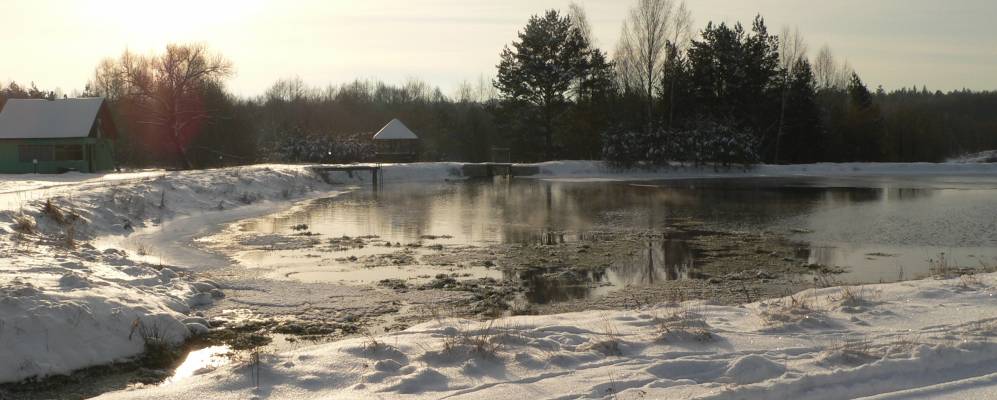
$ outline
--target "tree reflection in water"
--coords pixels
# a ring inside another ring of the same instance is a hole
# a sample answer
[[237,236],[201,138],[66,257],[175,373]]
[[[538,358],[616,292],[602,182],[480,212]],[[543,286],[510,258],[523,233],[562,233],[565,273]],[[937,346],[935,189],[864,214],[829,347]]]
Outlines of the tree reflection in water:
[[[691,272],[695,270],[695,254],[683,238],[671,238],[662,240],[647,241],[644,250],[627,259],[616,262],[608,268],[601,270],[566,270],[562,268],[539,268],[505,273],[505,278],[519,280],[527,289],[525,296],[530,303],[544,304],[592,297],[613,289],[628,286],[647,286],[662,282],[689,278]],[[559,238],[563,243],[563,234],[542,237]]]
[[[835,266],[861,266],[840,277],[849,282],[895,281],[901,269],[906,277],[927,271],[928,259],[943,251],[960,261],[997,258],[996,236],[986,221],[973,225],[974,216],[993,216],[992,185],[981,188],[971,178],[918,178],[915,182],[898,178],[796,178],[699,179],[631,182],[575,182],[522,179],[502,179],[440,183],[386,183],[380,191],[358,190],[333,198],[318,200],[289,212],[243,224],[242,229],[268,234],[295,234],[292,227],[305,223],[311,232],[328,237],[377,235],[383,241],[406,244],[422,242],[427,235],[437,237],[431,244],[454,245],[526,244],[551,246],[588,240],[585,236],[610,231],[623,231],[671,232],[675,220],[694,220],[720,230],[787,232],[802,243],[798,254],[813,263]],[[530,302],[543,303],[598,296],[627,285],[653,285],[661,282],[696,277],[696,256],[682,237],[646,242],[642,251],[632,255],[616,255],[617,261],[598,271],[536,269],[504,273],[506,277],[526,283]],[[951,239],[932,246],[917,242],[906,244],[907,238],[935,240],[937,228],[958,225],[938,216],[960,217],[958,226],[977,227],[969,234],[957,229],[941,229],[949,237],[973,239],[972,248],[952,248]],[[887,246],[876,243],[887,235],[903,243]],[[932,217],[944,222],[930,226],[911,223]],[[815,240],[807,235],[814,231],[832,239]]]

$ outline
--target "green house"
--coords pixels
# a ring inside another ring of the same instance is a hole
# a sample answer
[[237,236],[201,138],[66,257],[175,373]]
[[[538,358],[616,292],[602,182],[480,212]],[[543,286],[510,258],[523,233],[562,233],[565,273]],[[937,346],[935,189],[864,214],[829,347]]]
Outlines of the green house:
[[113,141],[116,137],[116,130],[108,108],[103,98],[77,98],[55,100],[33,99],[9,99],[0,112],[0,173],[59,173],[71,171],[96,172],[113,170],[115,166],[113,155]]

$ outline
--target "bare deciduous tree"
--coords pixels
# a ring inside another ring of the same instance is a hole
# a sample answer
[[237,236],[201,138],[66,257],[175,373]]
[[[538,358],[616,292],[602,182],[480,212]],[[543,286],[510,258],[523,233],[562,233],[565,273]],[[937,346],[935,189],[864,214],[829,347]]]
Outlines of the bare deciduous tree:
[[284,102],[289,103],[301,100],[315,95],[314,89],[310,89],[300,77],[295,76],[294,78],[280,79],[268,88],[264,95],[267,102]]
[[779,38],[779,59],[782,76],[782,87],[780,111],[779,123],[776,138],[774,157],[774,162],[778,163],[782,137],[785,129],[785,119],[789,90],[789,81],[794,72],[799,60],[804,57],[807,51],[807,45],[798,28],[792,29],[785,27],[782,31]]
[[163,54],[143,56],[127,51],[117,60],[106,60],[99,65],[95,73],[95,90],[100,90],[107,96],[121,99],[126,98],[141,111],[135,117],[137,123],[149,125],[166,135],[175,148],[183,168],[190,168],[191,164],[187,154],[187,145],[190,140],[191,128],[212,117],[212,113],[206,109],[201,97],[207,85],[218,83],[233,73],[232,63],[219,54],[210,53],[204,44],[169,44]]
[[487,78],[482,73],[476,82],[465,80],[458,85],[454,98],[455,101],[463,103],[488,103],[498,98],[498,93],[491,83],[491,79]]
[[837,74],[836,70],[837,66],[832,52],[829,46],[825,44],[825,45],[821,47],[814,60],[814,66],[813,66],[815,78],[819,89],[828,89],[834,87],[834,79]]
[[846,59],[837,69],[837,73],[834,78],[834,87],[843,90],[847,88],[855,71]]
[[676,48],[679,54],[685,53],[692,37],[692,28],[693,20],[690,11],[683,0],[678,6],[674,13],[673,20],[673,25],[671,42]]
[[841,90],[847,87],[849,81],[854,70],[847,61],[838,64],[830,47],[825,44],[819,51],[814,60],[813,65],[813,70],[816,82],[819,90],[830,90],[834,89]]
[[[675,28],[672,35],[670,52],[665,54],[669,57],[666,66],[673,67],[678,60],[671,57],[678,57],[686,52],[691,41],[693,20],[690,12],[686,6],[685,2],[681,2],[675,14]],[[675,90],[677,85],[674,81],[669,85],[668,102],[669,107],[668,114],[669,129],[674,119],[674,113],[676,102]]]
[[577,28],[585,41],[591,46],[595,46],[591,25],[589,22],[588,18],[583,6],[575,2],[570,2],[569,7],[568,16],[573,26]]
[[676,7],[675,0],[639,0],[624,22],[620,39],[616,49],[615,59],[618,76],[622,87],[627,90],[636,90],[641,92],[646,102],[648,118],[653,114],[655,90],[669,62],[674,61],[669,59],[667,50],[670,42],[681,50],[686,44],[690,36],[691,16],[684,3]]
[[800,32],[798,28],[791,29],[788,27],[784,27],[780,35],[779,49],[780,65],[787,74],[785,75],[790,75],[795,67],[800,58],[805,57],[808,47],[805,40]]

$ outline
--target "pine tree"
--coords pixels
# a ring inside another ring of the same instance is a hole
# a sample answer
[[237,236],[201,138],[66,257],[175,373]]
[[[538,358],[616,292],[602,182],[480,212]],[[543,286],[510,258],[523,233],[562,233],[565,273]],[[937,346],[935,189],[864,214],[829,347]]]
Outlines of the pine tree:
[[566,129],[561,129],[558,141],[564,144],[565,156],[573,158],[586,159],[599,159],[602,149],[602,134],[608,127],[610,123],[612,102],[614,98],[614,85],[612,65],[601,50],[593,49],[590,53],[588,72],[580,79],[578,93],[564,124]]
[[872,94],[857,74],[852,73],[848,87],[848,95],[849,105],[845,121],[844,141],[849,144],[846,148],[848,154],[842,155],[854,161],[882,161],[884,157],[885,131],[880,109],[874,102]]
[[[591,49],[584,37],[568,16],[562,16],[557,10],[549,10],[544,16],[532,16],[524,30],[517,35],[519,39],[503,49],[495,85],[507,106],[523,111],[532,111],[541,126],[543,156],[548,159],[553,156],[555,125],[560,116],[566,111],[572,86],[576,82],[589,74]],[[513,117],[521,116],[521,112],[511,112],[506,116]]]
[[689,69],[687,61],[678,51],[677,47],[669,43],[668,48],[668,59],[673,60],[666,65],[663,72],[660,97],[663,105],[663,114],[662,119],[664,127],[671,129],[683,124],[686,119],[691,101],[689,93]]
[[739,127],[756,132],[760,139],[771,136],[775,132],[772,128],[777,125],[779,108],[778,61],[778,39],[770,35],[761,17],[756,17],[750,35],[739,22],[732,27],[724,23],[717,25],[710,22],[702,33],[702,39],[693,41],[688,53],[690,90],[695,102],[703,117],[714,120],[731,120]]
[[817,100],[816,80],[811,65],[805,58],[800,58],[797,62],[790,77],[787,93],[787,105],[785,119],[785,130],[780,149],[781,161],[793,163],[808,163],[820,160],[822,156],[823,129],[821,125],[820,116]]

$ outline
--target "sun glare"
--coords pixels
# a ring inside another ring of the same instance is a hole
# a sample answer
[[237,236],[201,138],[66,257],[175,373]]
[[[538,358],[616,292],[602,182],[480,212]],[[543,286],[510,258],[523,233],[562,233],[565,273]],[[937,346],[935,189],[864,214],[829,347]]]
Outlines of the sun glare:
[[83,4],[92,21],[99,21],[126,39],[129,45],[137,47],[158,47],[165,43],[181,41],[200,41],[243,22],[259,10],[264,0],[217,1],[211,0],[173,0],[168,2],[148,1],[108,0],[99,2],[93,1]]

